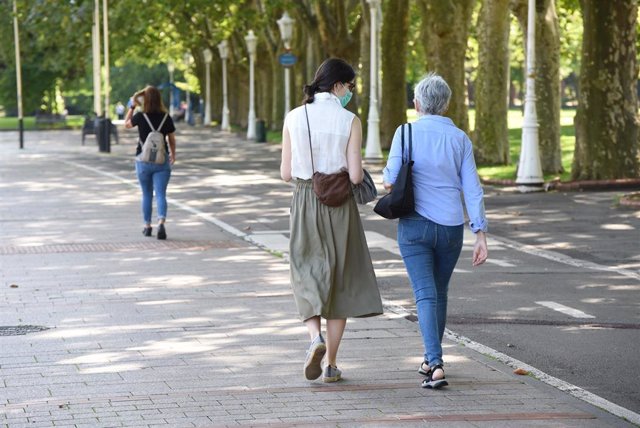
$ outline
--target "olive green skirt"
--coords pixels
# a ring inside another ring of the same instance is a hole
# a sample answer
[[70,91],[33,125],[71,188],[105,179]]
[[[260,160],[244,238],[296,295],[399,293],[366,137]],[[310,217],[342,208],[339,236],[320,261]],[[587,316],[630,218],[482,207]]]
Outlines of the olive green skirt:
[[290,260],[291,282],[297,307],[303,321],[316,315],[328,319],[343,319],[351,317],[368,317],[382,314],[383,310],[379,291],[357,205],[352,197],[340,207],[328,207],[320,202],[313,191],[311,180],[297,180],[292,202],[290,229]]

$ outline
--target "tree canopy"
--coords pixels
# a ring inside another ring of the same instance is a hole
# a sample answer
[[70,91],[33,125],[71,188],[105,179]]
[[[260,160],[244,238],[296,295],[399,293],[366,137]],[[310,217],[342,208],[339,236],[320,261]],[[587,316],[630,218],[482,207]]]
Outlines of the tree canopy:
[[[370,9],[367,0],[120,0],[109,2],[111,101],[124,101],[135,90],[147,84],[160,85],[168,82],[167,61],[176,63],[176,84],[205,99],[202,89],[206,78],[203,51],[206,47],[214,53],[211,67],[212,97],[204,102],[212,104],[215,119],[219,119],[222,100],[220,85],[221,62],[216,45],[223,40],[229,41],[230,102],[232,123],[246,127],[248,103],[248,54],[244,38],[250,28],[258,37],[256,100],[258,116],[273,130],[282,126],[284,82],[278,56],[285,51],[276,22],[286,10],[295,19],[292,49],[298,60],[292,70],[292,104],[299,102],[303,83],[310,81],[317,66],[328,56],[343,57],[358,70],[358,90],[349,108],[366,121],[370,85],[369,66]],[[524,96],[525,70],[526,0],[468,0],[453,2],[446,0],[384,0],[379,11],[381,68],[380,74],[381,130],[383,148],[391,144],[388,137],[405,118],[402,106],[411,106],[411,87],[428,71],[437,70],[449,81],[454,93],[449,113],[460,128],[476,131],[478,156],[491,163],[509,163],[503,103],[505,92],[509,108],[521,107]],[[25,112],[70,110],[88,113],[92,108],[92,33],[94,0],[17,0],[20,33]],[[559,171],[559,106],[574,108],[588,99],[579,97],[585,50],[582,45],[597,23],[583,24],[583,17],[598,0],[537,0],[537,60],[536,81],[540,91],[538,101],[541,120],[550,127],[540,130],[545,172]],[[15,78],[12,1],[0,2],[0,112],[15,114]],[[638,78],[637,56],[640,51],[640,26],[636,0],[621,0],[612,4],[610,13],[624,13],[628,21],[617,20],[614,25],[627,28],[625,36],[636,35],[633,55],[612,55],[631,71],[631,80]],[[468,123],[467,109],[480,106],[476,123]],[[638,173],[637,162],[623,167],[627,176]],[[628,153],[638,153],[638,141],[632,141]],[[505,46],[509,48],[496,55],[495,46]],[[188,65],[184,60],[186,52],[194,59]],[[638,109],[637,96],[629,101]],[[631,138],[638,133],[631,132],[620,138]],[[590,152],[589,143],[579,150]]]

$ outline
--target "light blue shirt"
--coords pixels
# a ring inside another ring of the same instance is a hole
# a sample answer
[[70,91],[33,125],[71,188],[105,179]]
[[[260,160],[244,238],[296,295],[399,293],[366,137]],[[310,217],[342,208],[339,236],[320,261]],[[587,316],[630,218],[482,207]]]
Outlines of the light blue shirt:
[[[436,115],[424,115],[412,124],[413,142],[412,140],[413,179],[415,203],[415,209],[418,214],[446,227],[460,225],[465,223],[461,194],[463,194],[471,229],[474,233],[480,231],[486,232],[488,225],[485,213],[483,198],[483,190],[480,183],[476,168],[471,141],[465,133],[454,125],[450,118]],[[394,135],[387,164],[383,171],[384,182],[391,184],[395,182],[402,164],[401,130],[399,126]],[[404,124],[405,128],[405,153],[408,149],[408,126]]]

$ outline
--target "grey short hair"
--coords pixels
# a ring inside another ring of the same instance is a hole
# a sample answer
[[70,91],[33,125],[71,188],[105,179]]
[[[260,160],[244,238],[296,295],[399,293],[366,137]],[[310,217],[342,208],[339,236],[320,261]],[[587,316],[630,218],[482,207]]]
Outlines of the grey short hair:
[[449,104],[451,96],[451,89],[443,78],[439,75],[433,72],[428,74],[414,87],[414,99],[419,102],[420,113],[427,114],[442,115],[446,110]]

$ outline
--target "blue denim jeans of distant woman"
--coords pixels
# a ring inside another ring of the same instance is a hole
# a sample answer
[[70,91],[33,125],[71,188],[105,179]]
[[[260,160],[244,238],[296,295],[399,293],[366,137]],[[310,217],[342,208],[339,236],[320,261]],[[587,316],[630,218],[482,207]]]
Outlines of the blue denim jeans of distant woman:
[[167,213],[167,206],[166,191],[171,175],[171,167],[167,155],[167,161],[163,164],[155,164],[136,160],[136,172],[142,191],[142,208],[143,220],[145,224],[150,224],[152,215],[152,198],[155,191],[158,215],[158,219],[166,219]]
[[439,364],[443,364],[442,353],[442,341],[445,328],[447,312],[448,288],[450,279],[462,250],[464,225],[454,226],[446,226],[438,224],[417,214],[399,219],[398,232],[398,244],[413,288],[419,323],[425,349],[424,360],[432,367]]

